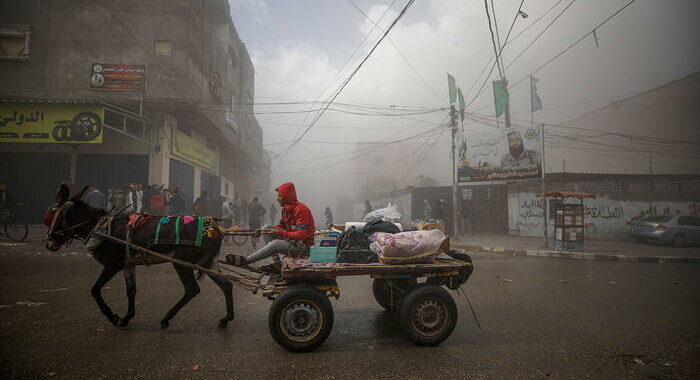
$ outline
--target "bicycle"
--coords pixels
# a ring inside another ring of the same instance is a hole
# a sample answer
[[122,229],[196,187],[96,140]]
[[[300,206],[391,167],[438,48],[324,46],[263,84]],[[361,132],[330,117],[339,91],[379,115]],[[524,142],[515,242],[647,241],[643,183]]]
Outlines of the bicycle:
[[8,211],[0,211],[0,224],[4,224],[4,234],[9,241],[16,242],[20,242],[25,240],[29,232],[27,223],[23,221],[18,217],[14,215],[11,211],[7,210]]

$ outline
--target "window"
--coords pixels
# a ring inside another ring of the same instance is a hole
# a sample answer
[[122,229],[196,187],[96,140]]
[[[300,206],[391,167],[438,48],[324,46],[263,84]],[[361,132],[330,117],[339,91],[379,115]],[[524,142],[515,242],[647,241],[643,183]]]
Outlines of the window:
[[31,35],[30,28],[27,26],[7,25],[0,24],[0,59],[15,60],[29,60]]
[[155,43],[155,51],[156,55],[161,56],[171,56],[172,54],[172,41],[168,40],[156,40]]

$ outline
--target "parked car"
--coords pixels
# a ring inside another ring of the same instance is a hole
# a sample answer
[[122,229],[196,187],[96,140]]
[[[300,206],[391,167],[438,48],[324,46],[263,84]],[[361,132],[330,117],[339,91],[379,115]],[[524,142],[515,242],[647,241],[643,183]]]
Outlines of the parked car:
[[689,243],[700,243],[700,218],[688,216],[648,216],[631,222],[631,235],[634,239],[639,241],[648,240],[656,240],[662,242],[672,243],[675,246],[682,246]]

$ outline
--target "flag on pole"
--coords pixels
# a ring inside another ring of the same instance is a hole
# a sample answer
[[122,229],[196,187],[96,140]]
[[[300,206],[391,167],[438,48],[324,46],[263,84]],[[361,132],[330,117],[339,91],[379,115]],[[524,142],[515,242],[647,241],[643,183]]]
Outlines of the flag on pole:
[[505,84],[502,80],[498,80],[493,82],[493,87],[494,97],[495,103],[496,117],[500,117],[504,113],[505,107],[509,102],[509,94],[507,88]]
[[461,88],[457,88],[459,105],[460,117],[460,121],[463,122],[465,117],[465,111],[466,105],[464,97]]
[[538,110],[542,110],[542,103],[540,98],[537,92],[537,83],[539,80],[533,76],[530,76],[531,82],[531,112],[534,112]]
[[448,73],[448,84],[449,98],[450,104],[454,104],[457,98],[457,90],[455,78]]

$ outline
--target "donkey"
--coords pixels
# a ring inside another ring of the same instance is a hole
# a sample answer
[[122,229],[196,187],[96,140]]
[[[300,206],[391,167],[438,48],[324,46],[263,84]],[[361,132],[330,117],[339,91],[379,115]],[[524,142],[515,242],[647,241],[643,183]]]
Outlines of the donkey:
[[[148,265],[164,263],[168,261],[145,254],[138,262],[127,260],[126,246],[106,240],[90,251],[92,255],[104,268],[91,289],[91,293],[101,311],[114,326],[126,327],[135,314],[135,298],[136,292],[135,265]],[[46,249],[57,251],[66,243],[74,239],[79,239],[85,243],[92,231],[108,212],[93,208],[80,200],[88,187],[69,199],[69,190],[67,186],[61,185],[54,204],[47,211],[44,216],[44,221],[49,227],[45,240]],[[221,238],[210,238],[204,235],[199,246],[174,244],[172,240],[163,240],[150,246],[150,250],[181,260],[217,271],[217,259],[221,245]],[[185,293],[179,301],[168,311],[160,322],[161,328],[167,328],[172,318],[194,297],[201,291],[193,269],[172,263],[183,285]],[[128,301],[128,311],[122,318],[113,312],[104,300],[101,293],[102,288],[120,271],[124,272]],[[207,273],[224,293],[227,311],[226,316],[219,320],[218,327],[225,328],[234,318],[232,283]],[[141,226],[133,230],[132,237],[135,244],[139,245],[153,237],[161,217],[153,217]],[[115,215],[111,223],[111,235],[126,241],[128,214]],[[182,227],[181,233],[190,237],[203,232],[195,230],[194,222]]]

